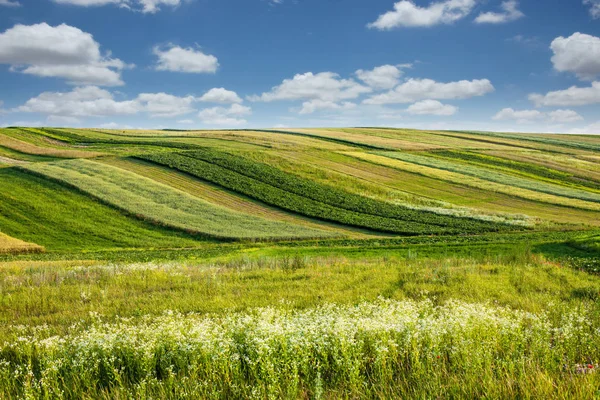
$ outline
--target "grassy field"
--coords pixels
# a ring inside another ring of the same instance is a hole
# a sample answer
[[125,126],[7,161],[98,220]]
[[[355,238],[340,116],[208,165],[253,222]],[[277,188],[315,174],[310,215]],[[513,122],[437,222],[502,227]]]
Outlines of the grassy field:
[[329,398],[529,398],[594,399],[600,397],[600,190],[600,136],[402,130],[377,128],[197,131],[30,128],[0,128],[0,388],[0,398],[70,399]]
[[32,164],[21,167],[27,171],[36,173],[70,185],[104,202],[142,219],[162,225],[213,238],[228,239],[302,239],[335,236],[318,230],[259,218],[212,204],[154,181],[115,167],[84,160],[74,160],[61,162]]

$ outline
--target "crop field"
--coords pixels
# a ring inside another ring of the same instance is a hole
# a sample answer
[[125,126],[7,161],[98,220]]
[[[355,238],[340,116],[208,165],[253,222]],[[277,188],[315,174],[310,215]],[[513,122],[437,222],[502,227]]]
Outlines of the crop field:
[[143,219],[163,225],[182,229],[188,232],[224,239],[290,239],[313,238],[328,235],[320,231],[262,219],[224,208],[207,202],[157,182],[117,168],[85,160],[75,160],[50,163],[41,163],[21,167],[27,170],[66,183],[105,202]]
[[369,128],[234,130],[133,130],[16,127],[0,129],[0,399],[249,398],[253,399],[444,398],[595,399],[600,395],[600,136],[530,134]]
[[0,232],[0,254],[9,254],[26,253],[43,252],[44,248],[36,244],[30,243],[25,242],[21,240],[13,238]]

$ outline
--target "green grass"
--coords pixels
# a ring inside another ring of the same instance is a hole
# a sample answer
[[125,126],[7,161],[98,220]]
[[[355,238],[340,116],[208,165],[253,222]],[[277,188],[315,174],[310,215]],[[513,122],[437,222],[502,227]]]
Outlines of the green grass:
[[[0,157],[29,161],[24,166],[0,168],[0,251],[30,242],[43,246],[44,252],[0,255],[0,398],[72,399],[295,398],[456,398],[591,399],[600,397],[600,242],[598,227],[600,207],[594,138],[541,135],[493,135],[366,128],[267,132],[245,131],[120,131],[84,129],[25,128],[0,130],[0,139],[14,149],[0,148]],[[57,160],[42,154],[69,157],[91,157],[95,160]],[[533,229],[515,226],[516,220],[534,222]],[[511,222],[503,212],[523,215]],[[385,147],[404,151],[374,153]]]
[[[186,262],[127,264],[36,263],[8,262],[0,270],[4,284],[0,303],[1,335],[9,341],[0,348],[0,394],[13,397],[64,392],[68,398],[79,398],[88,396],[181,398],[187,390],[197,396],[262,398],[269,395],[292,398],[322,390],[326,398],[350,393],[360,397],[427,397],[454,394],[459,397],[479,397],[492,394],[499,397],[593,397],[597,389],[597,375],[577,375],[577,364],[598,364],[600,358],[598,336],[593,333],[600,327],[600,279],[562,266],[519,246],[491,256],[425,258],[391,251],[348,258],[343,251],[325,256],[307,256],[303,251],[266,257],[260,253],[221,257],[204,263]],[[508,389],[505,383],[509,376],[513,383]],[[550,379],[555,385],[541,384]]]
[[143,248],[181,248],[198,247],[203,243],[186,234],[154,226],[147,223],[126,217],[117,211],[63,186],[15,169],[14,168],[0,170],[0,225],[4,233],[24,241],[36,243],[43,246],[49,251]]
[[85,160],[26,165],[22,169],[46,176],[73,186],[88,194],[130,214],[154,223],[213,238],[238,240],[271,239],[296,239],[335,236],[335,234],[296,225],[263,219],[218,206],[178,190],[116,167]]

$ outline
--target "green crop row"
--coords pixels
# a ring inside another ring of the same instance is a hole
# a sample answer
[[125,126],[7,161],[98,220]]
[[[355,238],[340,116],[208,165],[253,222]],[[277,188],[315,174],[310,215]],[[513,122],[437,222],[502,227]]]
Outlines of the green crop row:
[[598,203],[600,203],[600,193],[591,192],[581,189],[566,187],[533,179],[528,179],[473,165],[467,165],[449,161],[438,158],[423,156],[415,154],[403,152],[377,152],[377,154],[394,159],[396,159],[415,164],[452,172],[474,177],[497,183],[535,191],[552,195]]
[[267,203],[308,216],[355,226],[387,232],[406,234],[428,234],[460,232],[468,233],[514,229],[506,225],[470,219],[439,215],[431,212],[413,210],[347,192],[284,172],[276,168],[225,153],[204,149],[204,150],[179,154],[156,154],[140,156],[140,158],[172,167]]
[[276,221],[272,221],[227,209],[210,203],[170,187],[121,169],[87,160],[73,160],[64,162],[31,164],[23,167],[27,171],[43,175],[70,185],[108,204],[125,211],[130,214],[157,224],[217,239],[249,240],[258,239],[290,239],[326,237],[332,234],[318,230]]
[[515,134],[495,132],[464,131],[463,131],[447,131],[449,132],[490,137],[534,142],[551,145],[585,150],[600,151],[600,144],[596,144],[567,140],[538,136],[523,134]]
[[485,167],[491,166],[500,168],[512,173],[517,173],[534,178],[544,178],[550,180],[557,181],[564,184],[582,186],[594,189],[600,190],[600,183],[576,176],[570,173],[564,172],[531,163],[521,162],[504,158],[470,152],[450,150],[445,150],[441,151],[436,151],[432,153],[434,156],[452,160],[459,160]]

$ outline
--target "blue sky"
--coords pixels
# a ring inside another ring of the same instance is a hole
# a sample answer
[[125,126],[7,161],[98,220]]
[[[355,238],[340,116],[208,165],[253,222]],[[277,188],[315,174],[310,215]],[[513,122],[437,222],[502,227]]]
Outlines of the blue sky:
[[600,0],[398,0],[0,0],[0,125],[34,125],[153,128],[234,128],[335,126],[388,126],[423,128],[586,133],[600,133]]

